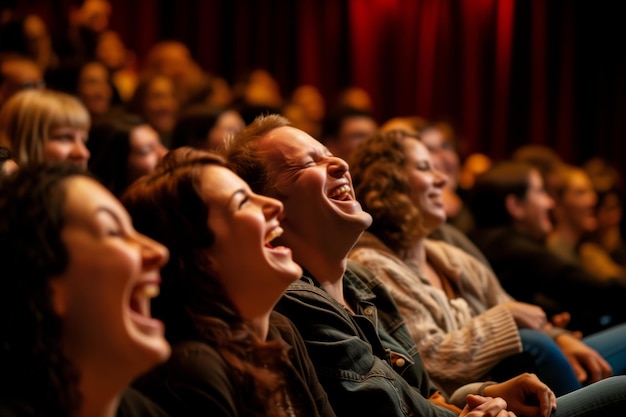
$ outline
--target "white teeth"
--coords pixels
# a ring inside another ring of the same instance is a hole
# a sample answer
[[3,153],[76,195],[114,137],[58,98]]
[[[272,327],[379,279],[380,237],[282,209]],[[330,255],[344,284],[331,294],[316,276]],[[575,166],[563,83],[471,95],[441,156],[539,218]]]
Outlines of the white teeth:
[[331,195],[328,197],[333,198],[334,198],[341,195],[350,193],[351,190],[349,185],[345,184],[344,184],[333,191]]
[[159,295],[160,289],[159,285],[153,284],[145,284],[138,287],[135,291],[133,295],[136,297],[154,298]]
[[273,229],[272,229],[266,237],[264,243],[267,244],[269,243],[283,234],[283,230],[281,227],[277,227]]

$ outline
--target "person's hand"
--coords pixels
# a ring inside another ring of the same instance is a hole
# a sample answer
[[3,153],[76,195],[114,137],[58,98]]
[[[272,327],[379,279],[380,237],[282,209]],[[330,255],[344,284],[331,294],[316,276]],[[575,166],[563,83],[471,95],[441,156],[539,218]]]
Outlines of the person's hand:
[[507,403],[509,409],[518,414],[530,417],[549,417],[557,407],[556,395],[534,374],[525,373],[502,383],[486,386],[484,390],[485,395],[502,397]]
[[515,301],[511,301],[500,304],[503,306],[511,313],[519,329],[520,328],[527,328],[540,331],[545,330],[547,323],[547,317],[543,309],[538,306],[526,303]]
[[569,312],[559,312],[561,313],[554,314],[551,318],[551,322],[554,326],[565,329],[567,328],[567,326],[571,320],[571,316]]
[[566,333],[558,336],[555,340],[570,363],[578,379],[581,383],[593,383],[608,377],[612,375],[612,369],[606,360],[596,351],[574,336]]
[[515,417],[514,413],[507,410],[507,402],[501,398],[483,397],[484,396],[470,394],[466,398],[466,405],[459,416],[460,417]]
[[[565,329],[571,320],[571,316],[569,312],[562,312],[553,315],[550,320],[551,323],[548,324],[548,326],[552,325],[553,326]],[[583,335],[581,331],[571,331],[571,334],[578,339],[582,339]]]

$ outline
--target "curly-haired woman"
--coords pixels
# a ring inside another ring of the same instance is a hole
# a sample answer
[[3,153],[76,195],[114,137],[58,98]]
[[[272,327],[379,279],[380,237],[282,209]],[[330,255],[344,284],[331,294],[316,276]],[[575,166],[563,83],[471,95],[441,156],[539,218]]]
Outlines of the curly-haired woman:
[[[549,328],[545,313],[537,306],[516,301],[503,290],[493,272],[481,262],[459,249],[445,243],[427,239],[428,235],[446,220],[441,194],[447,177],[434,167],[428,149],[418,138],[399,131],[392,131],[374,136],[357,149],[351,165],[357,198],[375,220],[351,252],[350,258],[367,266],[384,281],[397,302],[431,376],[449,392],[470,381],[492,377],[499,379],[509,378],[521,372],[534,372],[559,395],[581,388],[581,383],[593,382],[611,375],[610,361],[616,374],[623,373],[623,365],[614,352],[605,359],[597,351],[606,352],[602,345],[588,340],[595,350],[562,329]],[[611,331],[626,332],[625,326]]]

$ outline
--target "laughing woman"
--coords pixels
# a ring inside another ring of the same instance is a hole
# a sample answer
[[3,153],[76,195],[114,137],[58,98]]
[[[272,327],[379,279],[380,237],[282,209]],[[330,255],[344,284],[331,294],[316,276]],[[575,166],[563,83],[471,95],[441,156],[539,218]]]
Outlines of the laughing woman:
[[585,338],[582,342],[566,331],[548,327],[545,313],[537,306],[516,301],[504,291],[491,270],[471,256],[448,244],[427,239],[428,235],[446,221],[442,197],[447,177],[434,167],[428,149],[417,137],[393,131],[372,137],[356,151],[351,168],[357,198],[374,219],[372,226],[361,238],[350,254],[350,258],[367,266],[384,281],[395,299],[417,344],[430,375],[448,392],[474,380],[490,378],[505,380],[523,372],[534,372],[559,396],[616,373],[623,374],[624,347],[612,341],[625,338],[626,327],[616,328],[598,338]]
[[171,260],[164,269],[162,292],[153,305],[154,315],[165,321],[167,338],[172,343],[173,353],[169,361],[137,382],[136,387],[162,406],[172,416],[334,416],[308,357],[302,340],[290,321],[271,310],[287,286],[301,276],[301,268],[292,260],[291,251],[284,247],[274,247],[269,243],[283,232],[279,223],[284,209],[279,201],[253,193],[245,182],[227,168],[222,157],[209,152],[183,147],[170,152],[151,174],[141,178],[126,191],[122,198],[138,229],[166,245],[171,251]]
[[82,169],[71,164],[43,165],[35,164],[18,169],[0,184],[0,263],[2,267],[0,301],[0,416],[73,417],[96,417],[165,415],[158,407],[142,400],[138,393],[127,389],[132,380],[168,358],[170,347],[164,337],[163,323],[150,317],[148,306],[150,298],[158,293],[160,268],[165,264],[168,254],[165,247],[135,231],[123,206],[101,185]]

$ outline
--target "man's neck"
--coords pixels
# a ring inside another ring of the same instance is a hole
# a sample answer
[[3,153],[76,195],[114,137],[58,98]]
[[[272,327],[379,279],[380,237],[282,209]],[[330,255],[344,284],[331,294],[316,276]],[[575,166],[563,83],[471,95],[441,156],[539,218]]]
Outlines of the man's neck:
[[326,290],[334,299],[343,304],[344,303],[343,288],[343,278],[347,265],[347,257],[334,259],[327,257],[307,257],[309,258],[298,263],[311,274],[324,290]]

